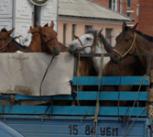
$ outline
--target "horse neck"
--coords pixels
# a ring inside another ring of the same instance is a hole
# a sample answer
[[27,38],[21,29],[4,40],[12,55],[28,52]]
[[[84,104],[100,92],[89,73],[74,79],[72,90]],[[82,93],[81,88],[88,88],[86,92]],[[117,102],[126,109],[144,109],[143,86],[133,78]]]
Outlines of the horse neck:
[[[100,72],[102,68],[109,60],[109,58],[105,57],[107,58],[97,57],[93,57],[92,60],[95,68],[98,73]],[[97,44],[95,47],[95,53],[98,54],[105,54],[106,52],[106,51],[103,46],[104,45],[101,46],[100,44],[100,48]]]
[[77,75],[80,76],[93,76],[97,75],[97,73],[94,66],[91,58],[83,57],[79,58],[77,59],[79,59],[77,65],[78,65],[77,68],[78,68],[77,71]]
[[41,44],[41,38],[40,34],[36,34],[38,33],[34,34],[33,33],[32,40],[29,47],[30,47],[30,49],[34,52],[41,52],[42,51]]
[[153,42],[150,41],[144,38],[142,37],[144,36],[138,35],[137,34],[136,45],[136,54],[139,59],[141,59],[143,57],[146,61],[149,56],[153,56]]
[[61,49],[61,52],[64,52],[68,51],[68,47],[67,47],[63,44],[60,42],[58,42],[59,45]]

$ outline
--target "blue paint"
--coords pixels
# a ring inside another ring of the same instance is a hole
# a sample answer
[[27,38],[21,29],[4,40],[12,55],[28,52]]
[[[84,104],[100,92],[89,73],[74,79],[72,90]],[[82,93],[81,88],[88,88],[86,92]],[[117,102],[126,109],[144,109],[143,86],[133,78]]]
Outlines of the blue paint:
[[[97,98],[97,94],[99,95],[99,99],[102,100],[117,100],[130,101],[137,100],[142,101],[146,101],[148,98],[148,93],[144,91],[139,92],[135,91],[129,92],[131,91],[122,91],[118,92],[114,91],[106,92],[108,91],[103,91],[99,93],[96,92],[98,91],[88,91],[90,92],[86,91],[85,92],[83,91],[78,91],[77,95],[77,99],[82,100],[96,100]],[[48,101],[52,99],[55,100],[73,100],[73,97],[71,95],[57,96],[44,96],[40,97],[32,96],[18,95],[16,95],[14,96],[15,100],[24,100],[41,101],[45,101],[49,100]],[[0,95],[0,99],[10,99],[10,96],[9,95],[3,96],[5,95],[1,96]]]
[[[93,106],[30,106],[18,105],[10,106],[8,105],[4,107],[0,106],[0,111],[2,115],[5,114],[24,114],[33,115],[31,114],[40,115],[66,115],[64,116],[71,115],[69,116],[77,115],[82,116],[80,115],[87,116],[92,116],[95,114],[96,108],[95,106],[91,107]],[[145,117],[147,116],[147,112],[146,108],[142,107],[110,107],[112,106],[105,107],[101,106],[100,109],[99,116],[129,116]]]
[[[96,105],[94,106],[84,105],[86,106],[61,106],[53,105],[47,106],[17,105],[4,105],[0,104],[1,120],[20,133],[25,137],[85,137],[94,136],[94,131],[97,137],[148,137],[146,130],[147,109],[144,107],[130,106],[132,107],[120,106],[100,106],[99,111],[98,120],[99,118],[98,124],[95,130],[94,126],[93,117],[96,111]],[[83,101],[91,100],[96,102],[98,94],[99,100],[102,101],[108,100],[111,101],[148,101],[148,93],[145,91],[140,92],[134,91],[127,91],[121,92],[112,91],[108,92],[103,90],[99,95],[97,91],[78,91],[76,98],[79,100],[85,100]],[[125,76],[127,77],[105,77],[101,78],[95,77],[74,77],[73,81],[73,85],[77,85],[81,86],[85,85],[90,86],[102,84],[103,85],[145,85],[145,86],[149,85],[149,77],[144,76],[140,77],[139,76],[133,77]],[[39,97],[19,95],[15,95],[15,100],[19,101],[22,100],[45,101],[53,99],[54,100],[73,100],[73,96],[51,96]],[[120,116],[132,117],[132,121],[125,122],[121,122],[119,119]],[[1,95],[0,99],[10,99],[10,95]],[[0,130],[0,136],[9,137],[4,135],[4,131]]]
[[99,85],[99,84],[104,85],[141,85],[139,84],[144,85],[148,85],[150,84],[149,77],[147,76],[122,76],[124,77],[118,76],[109,76],[105,77],[105,76],[100,78],[98,77],[93,77],[86,76],[82,77],[74,77],[73,80],[73,84],[76,85],[84,85],[88,86]]
[[[41,118],[37,119],[30,119],[25,117],[25,118],[19,118],[21,117],[15,118],[10,118],[0,119],[4,122],[9,126],[14,129],[20,133],[25,137],[81,137],[85,137],[94,136],[93,128],[94,129],[96,129],[96,135],[99,137],[122,137],[126,135],[128,136],[126,137],[148,137],[146,136],[145,123],[146,123],[145,119],[141,119],[133,118],[129,125],[127,123],[123,123],[117,118],[101,118],[99,119],[97,127],[95,127],[93,120],[94,119],[86,119],[83,117],[70,119],[65,119],[65,117],[61,117],[52,119],[44,119],[43,116]],[[1,132],[0,130],[0,134],[1,136]]]

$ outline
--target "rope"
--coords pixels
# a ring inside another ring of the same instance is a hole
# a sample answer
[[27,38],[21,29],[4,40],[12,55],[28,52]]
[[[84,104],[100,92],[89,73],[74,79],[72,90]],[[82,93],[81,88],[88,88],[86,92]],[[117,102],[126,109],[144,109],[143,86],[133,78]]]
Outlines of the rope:
[[[143,82],[143,80],[142,80],[140,85],[139,86],[137,93],[138,93],[138,96],[137,101],[136,99],[133,103],[132,109],[135,107],[133,106],[137,106],[138,108],[139,103],[138,105],[138,101],[140,97],[139,92],[140,94],[140,90],[142,86]],[[135,121],[132,122],[134,123],[129,124],[129,121],[127,121],[127,125],[130,125],[127,127],[127,131],[124,136],[125,137],[127,137],[130,129],[132,128],[132,124],[133,126]],[[140,113],[140,114],[136,116],[138,117],[142,114]],[[129,114],[129,108],[127,113]],[[128,118],[130,118],[130,115],[128,115]],[[146,107],[145,106],[145,108],[146,108]],[[145,110],[145,109],[144,108],[144,110]],[[142,112],[143,114],[143,111]]]
[[[134,126],[136,120],[132,122],[131,123],[128,127],[124,135],[123,136],[123,137],[127,137],[131,128]],[[138,117],[142,115],[141,114],[145,111],[146,107],[145,107],[143,111],[136,116],[136,118],[140,118]]]
[[[98,90],[96,100],[96,108],[94,118],[95,132],[94,136],[96,137],[98,135],[96,133],[98,125],[98,117],[100,109],[100,98],[99,100],[100,96],[100,92],[102,87],[101,80],[102,75],[103,71],[104,59],[104,54],[101,54],[101,56],[100,60],[101,58],[100,63],[100,69],[98,73],[98,82],[99,80],[98,86]],[[99,43],[98,44],[99,46]]]
[[47,67],[45,72],[41,81],[39,90],[40,94],[41,97],[42,87],[43,83],[45,79],[49,69],[53,61],[56,56],[52,56],[52,57]]
[[[79,51],[78,56],[78,60],[76,73],[78,78],[80,77],[79,71],[80,61],[81,56]],[[76,93],[78,96],[79,87],[78,80],[77,82],[77,86],[76,89],[77,87]],[[76,97],[77,105],[80,105],[80,101],[79,101],[78,97]]]
[[[118,92],[118,100],[117,105],[118,117],[119,119],[119,113],[120,111],[119,112],[120,108],[119,110],[120,106],[120,98],[121,94],[120,96],[120,91],[116,91]],[[121,76],[120,78],[120,84],[121,82]],[[119,68],[121,71],[120,65]]]
[[121,58],[123,58],[132,50],[135,45],[136,37],[137,36],[135,32],[134,34],[134,38],[131,44],[131,45],[128,50],[124,53],[120,53],[118,50],[114,49],[113,50],[114,52],[118,54]]
[[150,132],[149,133],[150,137],[153,137],[153,133],[152,135],[153,131],[152,125],[149,125],[148,127]]

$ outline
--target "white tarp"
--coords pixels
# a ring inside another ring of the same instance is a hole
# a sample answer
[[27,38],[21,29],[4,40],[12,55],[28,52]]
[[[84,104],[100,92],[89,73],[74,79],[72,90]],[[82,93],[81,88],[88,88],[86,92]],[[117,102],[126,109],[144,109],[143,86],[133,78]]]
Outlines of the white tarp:
[[42,95],[46,96],[51,95],[56,95],[63,94],[61,95],[70,94],[71,92],[71,87],[69,82],[72,78],[73,76],[74,58],[68,53],[62,53],[58,56],[56,56],[50,66],[43,83],[42,87],[40,92],[40,86],[44,75],[47,68],[52,57],[52,56],[41,53],[1,53],[0,56],[0,93],[18,93],[28,95],[35,95],[37,96]]

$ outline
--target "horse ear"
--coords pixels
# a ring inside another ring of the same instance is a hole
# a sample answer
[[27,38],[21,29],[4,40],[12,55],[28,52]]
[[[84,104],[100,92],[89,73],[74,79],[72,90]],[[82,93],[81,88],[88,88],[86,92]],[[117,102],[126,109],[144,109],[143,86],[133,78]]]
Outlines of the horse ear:
[[28,31],[28,33],[31,33],[32,27],[31,25]]
[[123,22],[122,27],[122,31],[126,30],[127,26],[126,22]]
[[48,23],[47,23],[42,27],[48,27]]
[[100,36],[102,34],[103,28],[101,28],[99,32],[98,30],[98,36]]
[[9,35],[13,33],[14,29],[13,27],[12,29],[8,31],[8,33]]
[[132,30],[136,30],[136,29],[138,25],[138,23],[136,23],[132,28]]
[[54,23],[55,22],[51,21],[51,26],[52,30],[54,27]]

